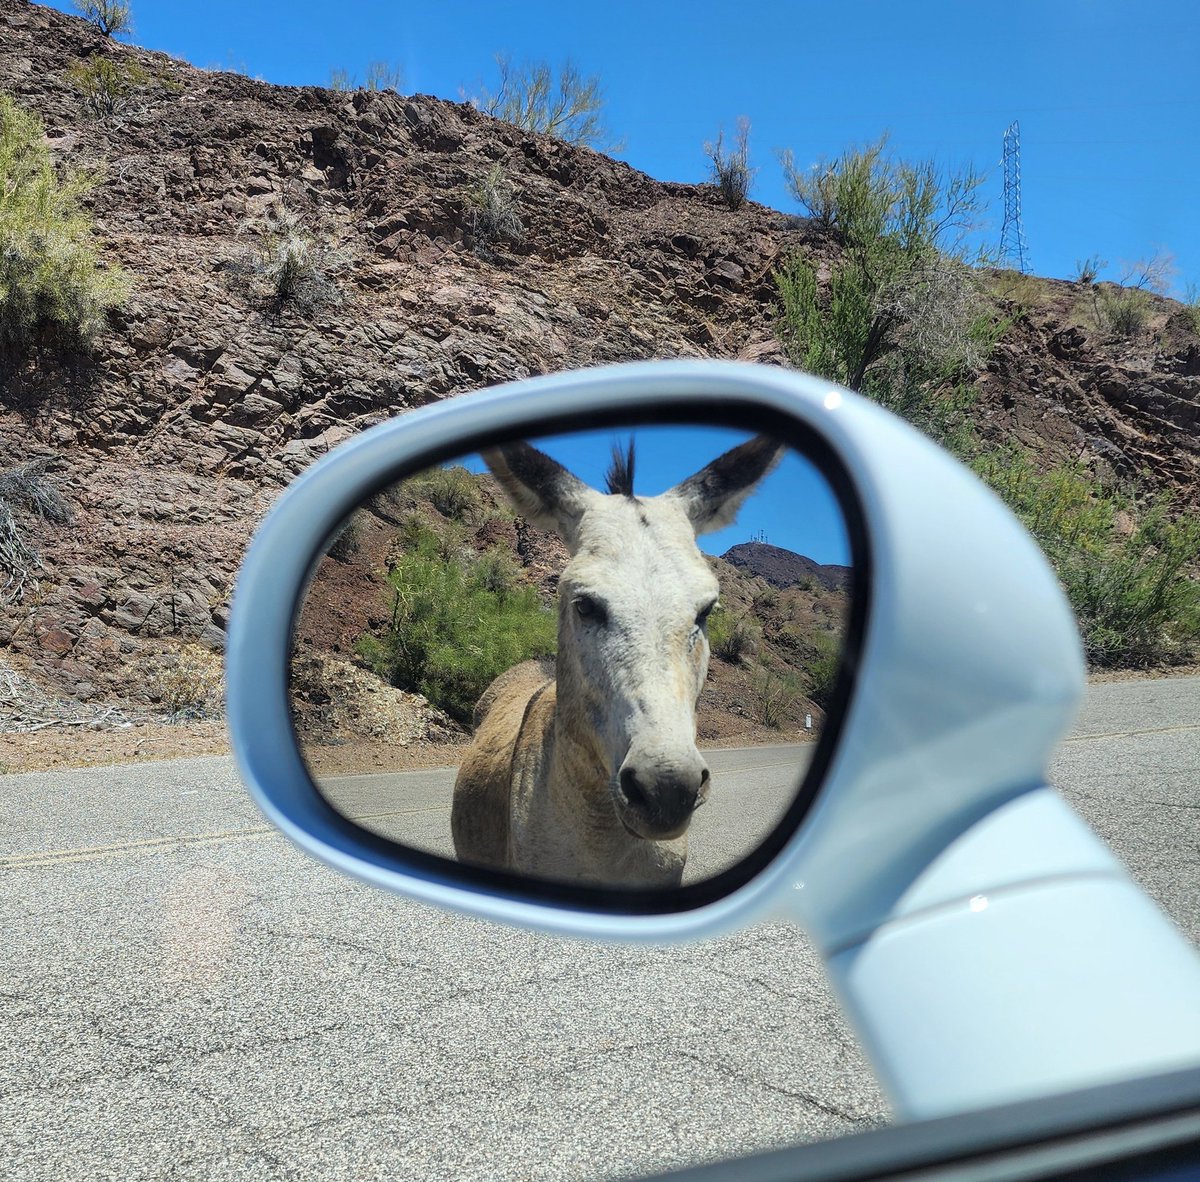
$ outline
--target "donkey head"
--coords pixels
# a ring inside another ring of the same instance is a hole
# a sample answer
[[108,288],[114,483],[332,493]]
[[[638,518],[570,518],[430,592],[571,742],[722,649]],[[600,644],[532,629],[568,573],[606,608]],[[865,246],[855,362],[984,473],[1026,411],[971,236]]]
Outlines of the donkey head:
[[730,525],[743,501],[779,457],[780,444],[760,436],[733,449],[669,491],[653,497],[635,497],[632,488],[633,452],[615,459],[605,494],[588,486],[547,455],[524,443],[507,444],[483,456],[518,511],[539,527],[557,530],[572,554],[560,578],[557,677],[558,724],[606,774],[613,805],[626,830],[637,837],[659,840],[681,836],[708,789],[709,770],[696,746],[696,707],[708,669],[707,617],[717,601],[719,585],[696,544],[695,535]]

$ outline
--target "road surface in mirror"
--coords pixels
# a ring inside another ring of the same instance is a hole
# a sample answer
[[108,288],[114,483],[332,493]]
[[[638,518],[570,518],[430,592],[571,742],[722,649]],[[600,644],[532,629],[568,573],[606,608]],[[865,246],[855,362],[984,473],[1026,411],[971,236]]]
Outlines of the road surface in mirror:
[[722,873],[750,855],[788,812],[822,732],[845,632],[851,586],[847,534],[838,501],[814,463],[770,437],[705,426],[600,431],[511,443],[416,474],[375,494],[348,517],[321,559],[296,625],[291,689],[295,727],[316,786],[338,813],[395,842],[460,862],[561,882],[664,890]]
[[[737,862],[769,835],[791,802],[816,744],[806,743],[703,750],[714,784],[705,806],[695,813],[688,830],[688,856],[682,877],[685,884],[713,876]],[[450,830],[451,799],[457,767],[320,777],[320,790],[340,813],[376,833],[407,846],[454,859],[455,852]]]

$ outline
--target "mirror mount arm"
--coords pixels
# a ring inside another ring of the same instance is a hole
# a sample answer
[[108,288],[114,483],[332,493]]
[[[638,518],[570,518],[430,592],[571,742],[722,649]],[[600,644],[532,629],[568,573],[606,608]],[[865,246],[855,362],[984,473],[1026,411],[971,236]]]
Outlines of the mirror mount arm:
[[1200,957],[1124,872],[1110,853],[1052,789],[1044,786],[1023,794],[981,820],[940,855],[897,903],[894,917],[852,943],[825,952],[830,976],[899,1115],[907,1119],[925,1119],[1193,1065],[1200,1061]]

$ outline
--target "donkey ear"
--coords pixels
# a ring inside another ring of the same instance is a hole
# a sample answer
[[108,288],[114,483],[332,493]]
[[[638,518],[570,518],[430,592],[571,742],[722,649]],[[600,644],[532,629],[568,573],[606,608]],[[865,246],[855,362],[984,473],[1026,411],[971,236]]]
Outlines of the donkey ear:
[[550,457],[524,442],[516,442],[483,451],[483,459],[499,482],[516,510],[538,527],[555,530],[572,546],[577,523],[594,493],[591,488]]
[[719,530],[734,521],[741,506],[757,484],[776,464],[782,452],[782,443],[764,436],[759,436],[725,453],[665,494],[680,499],[697,534]]

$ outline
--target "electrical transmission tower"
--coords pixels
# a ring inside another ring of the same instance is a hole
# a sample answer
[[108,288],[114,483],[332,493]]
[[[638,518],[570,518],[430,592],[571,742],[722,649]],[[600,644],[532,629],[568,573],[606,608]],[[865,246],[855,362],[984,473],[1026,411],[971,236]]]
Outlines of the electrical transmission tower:
[[1020,141],[1019,122],[1014,120],[1006,130],[1003,138],[1004,218],[1001,236],[1000,249],[1001,261],[1008,264],[1023,274],[1029,273],[1028,250],[1023,227],[1021,204]]

